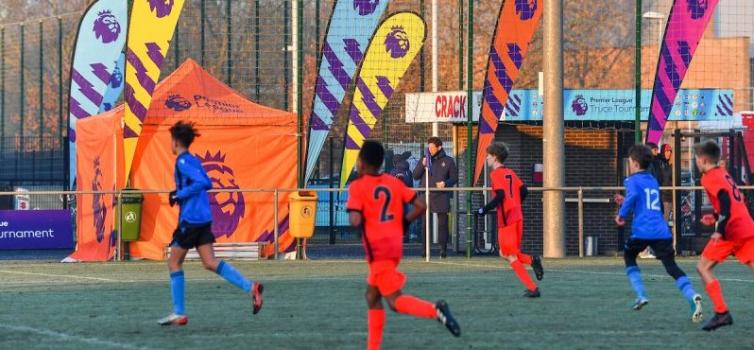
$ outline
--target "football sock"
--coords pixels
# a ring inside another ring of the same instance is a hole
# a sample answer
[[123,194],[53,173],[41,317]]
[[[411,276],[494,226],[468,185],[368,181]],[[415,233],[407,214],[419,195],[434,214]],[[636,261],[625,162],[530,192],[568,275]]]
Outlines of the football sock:
[[384,309],[368,309],[368,329],[367,350],[379,350],[380,348],[383,334],[383,330],[385,322],[385,313]]
[[185,283],[184,272],[181,270],[180,270],[170,273],[171,287],[171,291],[173,303],[173,309],[175,314],[180,315],[185,315],[185,306],[184,295]]
[[227,281],[247,293],[251,291],[252,286],[252,282],[244,276],[230,264],[227,263],[221,260],[218,265],[216,273],[222,277]]
[[719,280],[715,279],[715,280],[711,282],[706,285],[706,290],[712,302],[716,313],[724,313],[728,311],[728,308],[724,300]]
[[646,296],[643,284],[641,277],[640,269],[636,266],[630,266],[625,269],[628,278],[630,283],[632,287],[636,293],[638,298],[646,298]]
[[533,291],[538,288],[529,275],[527,271],[520,260],[515,260],[510,264],[514,272],[518,278],[527,289]]
[[398,312],[402,314],[405,314],[421,318],[428,318],[433,319],[437,317],[435,305],[427,301],[412,296],[403,294],[396,298],[395,303],[395,307]]
[[689,301],[693,301],[694,295],[697,294],[687,276],[682,276],[676,279],[676,284],[678,288],[681,292],[684,297]]

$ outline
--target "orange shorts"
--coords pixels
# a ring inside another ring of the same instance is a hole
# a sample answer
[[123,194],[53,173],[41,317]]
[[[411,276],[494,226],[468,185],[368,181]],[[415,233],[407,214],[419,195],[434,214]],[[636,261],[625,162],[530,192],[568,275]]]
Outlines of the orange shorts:
[[498,242],[500,249],[500,254],[503,256],[508,256],[520,254],[520,246],[523,233],[523,221],[518,221],[507,226],[498,228]]
[[400,290],[404,286],[406,278],[405,275],[397,270],[398,262],[391,260],[382,260],[378,261],[375,261],[369,264],[369,273],[367,279],[367,284],[377,288],[382,296],[390,295]]
[[720,240],[716,243],[709,241],[702,254],[703,257],[718,262],[724,262],[729,256],[734,255],[743,264],[747,264],[754,261],[754,237],[743,242],[737,242],[722,240]]

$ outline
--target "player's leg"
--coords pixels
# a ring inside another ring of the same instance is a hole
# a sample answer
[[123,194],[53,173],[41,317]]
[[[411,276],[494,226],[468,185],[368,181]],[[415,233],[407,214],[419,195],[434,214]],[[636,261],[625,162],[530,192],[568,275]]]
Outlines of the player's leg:
[[672,246],[672,239],[655,241],[650,245],[658,259],[660,259],[667,273],[674,278],[677,287],[689,304],[691,309],[691,316],[692,322],[701,322],[703,316],[702,311],[701,296],[695,291],[691,282],[683,270],[677,264],[675,260],[675,252]]
[[377,287],[368,284],[365,296],[368,308],[368,327],[367,350],[376,350],[380,349],[382,340],[385,321],[385,313],[381,296]]
[[531,266],[535,274],[536,279],[540,281],[543,279],[544,271],[542,263],[541,257],[537,255],[532,256],[525,254],[521,252],[521,241],[522,243],[524,228],[523,219],[516,224],[517,238],[517,245],[519,252],[517,255],[518,260],[522,262],[523,264]]
[[629,239],[626,243],[624,251],[624,255],[625,271],[630,284],[637,296],[634,304],[632,308],[637,311],[644,307],[649,302],[645,291],[641,276],[641,273],[636,261],[638,254],[647,247],[647,242],[640,240]]
[[215,257],[212,243],[206,243],[200,245],[196,248],[205,269],[214,272],[231,284],[241,289],[252,297],[253,314],[257,313],[261,310],[263,302],[262,296],[263,286],[259,281],[255,283],[244,276],[232,265]]
[[716,242],[710,241],[705,248],[701,258],[697,265],[697,270],[705,286],[705,288],[712,302],[715,313],[715,315],[701,328],[706,331],[711,331],[723,326],[731,325],[733,321],[724,299],[721,286],[718,279],[714,275],[713,270],[718,264],[726,259],[734,250],[731,242],[721,241]]
[[370,273],[367,281],[369,285],[373,285],[377,287],[381,296],[387,301],[390,308],[394,311],[399,313],[421,318],[437,319],[441,323],[455,336],[460,336],[460,327],[453,317],[446,302],[441,300],[434,304],[411,295],[403,294],[401,289],[405,283],[405,276],[397,270],[397,263],[390,261],[378,261],[370,264]]
[[532,298],[540,297],[540,293],[537,286],[531,278],[528,272],[518,257],[520,253],[519,247],[518,230],[516,225],[510,225],[498,229],[498,239],[500,247],[500,255],[509,262],[510,266],[521,283],[525,286],[526,290],[524,296]]
[[185,280],[184,273],[182,269],[183,262],[189,249],[182,248],[175,242],[170,249],[170,256],[168,260],[168,267],[170,274],[170,279],[171,293],[173,304],[173,313],[162,319],[158,320],[159,325],[185,325],[188,321],[185,310]]
[[456,337],[460,336],[461,331],[460,326],[451,313],[447,302],[441,300],[434,304],[428,301],[407,294],[403,294],[401,290],[398,290],[384,297],[388,304],[391,310],[402,314],[409,315],[420,318],[435,319],[442,324]]

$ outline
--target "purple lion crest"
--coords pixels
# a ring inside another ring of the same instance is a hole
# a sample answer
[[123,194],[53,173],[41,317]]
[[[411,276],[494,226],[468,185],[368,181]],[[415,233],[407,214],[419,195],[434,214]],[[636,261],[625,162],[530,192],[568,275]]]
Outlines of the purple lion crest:
[[108,10],[100,12],[94,22],[93,29],[96,38],[101,40],[103,44],[111,43],[117,40],[121,32],[121,27],[115,16]]
[[589,108],[585,98],[581,95],[576,95],[574,99],[571,104],[571,108],[574,113],[578,116],[582,116],[586,114]]
[[687,0],[687,6],[690,13],[692,19],[698,19],[702,18],[705,14],[709,6],[709,0]]
[[380,0],[353,0],[353,6],[355,10],[358,10],[358,15],[363,16],[371,14],[375,11],[379,4]]
[[389,52],[392,58],[400,58],[406,55],[410,48],[410,44],[407,33],[405,31],[402,26],[396,26],[391,29],[391,32],[386,35],[385,41],[386,51]]
[[[93,220],[96,232],[96,238],[98,242],[103,242],[105,231],[105,221],[107,214],[107,208],[104,195],[98,193],[93,195],[92,207],[93,213]],[[94,167],[94,177],[92,181],[92,191],[102,191],[103,189],[101,182],[103,174],[100,168],[100,159],[98,156],[94,161],[93,165]]]
[[175,0],[149,0],[150,9],[153,11],[156,11],[156,17],[161,18],[168,16],[172,11],[174,4]]
[[[245,213],[245,202],[243,194],[239,192],[226,192],[222,193],[210,193],[210,204],[213,218],[212,229],[213,234],[217,237],[225,236],[230,237],[236,230]],[[234,172],[230,167],[225,164],[225,156],[219,151],[214,155],[207,151],[204,156],[196,155],[202,163],[203,167],[213,184],[213,189],[239,189],[235,179]]]
[[109,86],[112,88],[119,88],[123,82],[123,75],[118,66],[116,61],[116,66],[115,66],[112,74],[111,75],[109,82]]
[[180,112],[191,108],[192,104],[189,100],[177,94],[170,95],[165,102],[165,107],[172,109],[177,112]]
[[521,20],[528,20],[534,17],[535,14],[538,7],[538,0],[516,0],[515,3],[516,14],[518,15]]

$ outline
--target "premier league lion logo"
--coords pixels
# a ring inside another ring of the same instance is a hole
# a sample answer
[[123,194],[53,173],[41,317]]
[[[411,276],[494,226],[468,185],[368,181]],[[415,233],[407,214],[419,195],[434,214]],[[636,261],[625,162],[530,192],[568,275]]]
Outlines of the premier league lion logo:
[[702,18],[705,14],[709,6],[709,0],[687,0],[687,6],[690,13],[692,19],[698,19]]
[[578,116],[582,116],[586,114],[589,108],[585,98],[581,95],[576,95],[575,99],[572,101],[571,106],[573,112]]
[[101,40],[103,44],[111,43],[117,40],[121,32],[121,27],[115,16],[108,10],[106,10],[98,13],[98,16],[94,22],[93,29],[96,38]]
[[156,11],[156,17],[161,18],[168,16],[172,11],[174,4],[175,0],[149,0],[149,3],[151,11]]
[[386,36],[385,41],[386,51],[389,52],[392,58],[401,58],[406,55],[410,48],[410,44],[407,33],[405,31],[401,26],[396,26],[392,28],[390,33]]
[[375,11],[379,4],[380,0],[353,0],[353,6],[355,10],[358,10],[358,15],[363,16],[371,14]]
[[[245,202],[243,194],[239,192],[210,193],[210,204],[213,218],[212,231],[215,237],[230,236],[234,233],[245,213]],[[197,155],[213,184],[213,189],[238,189],[240,188],[236,183],[234,172],[230,167],[225,164],[225,156],[219,151],[213,155],[208,151],[203,156]]]
[[191,108],[192,106],[191,102],[179,95],[174,94],[169,96],[165,103],[165,107],[172,109],[177,112],[180,112]]
[[538,0],[516,0],[515,3],[516,14],[518,15],[521,20],[528,20],[534,17],[536,11],[538,7]]
[[[107,214],[107,207],[105,201],[104,195],[100,194],[94,194],[92,204],[93,216],[93,220],[95,228],[97,241],[101,243],[104,238],[105,230],[105,221]],[[100,159],[98,156],[94,161],[94,177],[92,181],[92,191],[102,191],[103,189],[101,182],[103,175],[100,166]]]

